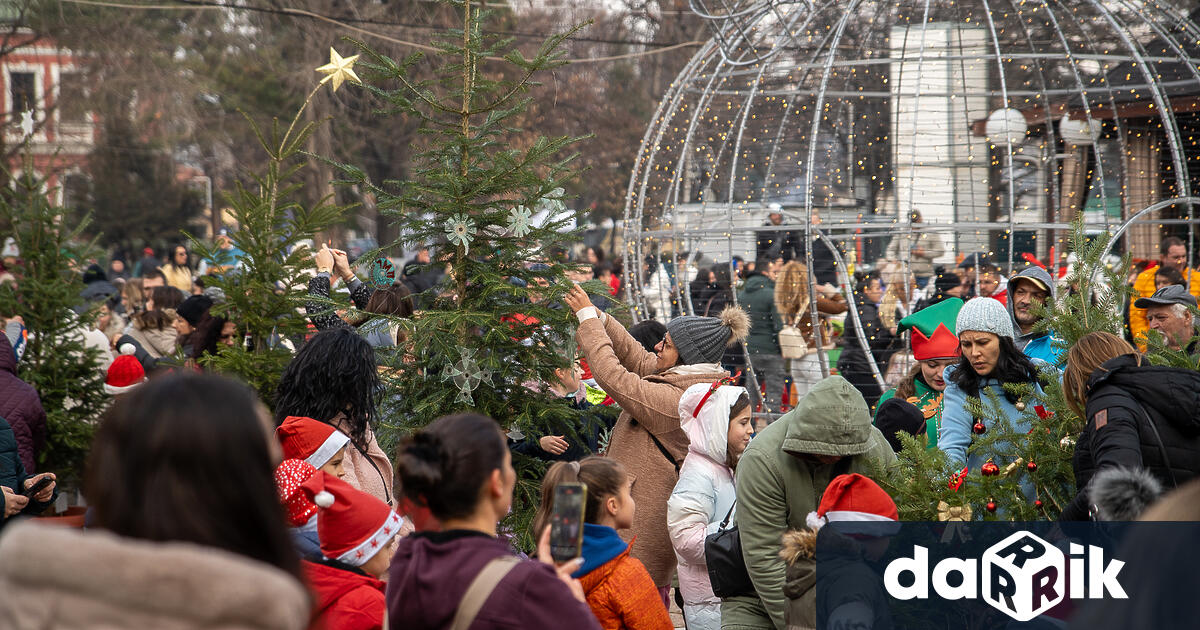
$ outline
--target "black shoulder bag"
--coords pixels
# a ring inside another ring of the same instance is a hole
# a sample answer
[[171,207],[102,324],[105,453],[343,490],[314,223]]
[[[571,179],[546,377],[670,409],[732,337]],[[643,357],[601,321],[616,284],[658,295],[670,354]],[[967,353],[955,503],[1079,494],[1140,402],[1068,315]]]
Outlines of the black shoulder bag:
[[705,538],[705,558],[711,585],[715,595],[723,599],[754,592],[754,587],[746,568],[737,525],[728,526],[733,511],[736,504],[736,500],[716,531]]

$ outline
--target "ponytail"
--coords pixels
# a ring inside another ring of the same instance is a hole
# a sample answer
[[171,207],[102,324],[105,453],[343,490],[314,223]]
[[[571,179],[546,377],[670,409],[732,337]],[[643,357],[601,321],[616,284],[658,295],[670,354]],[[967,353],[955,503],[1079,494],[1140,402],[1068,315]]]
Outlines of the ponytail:
[[614,459],[598,456],[589,456],[577,462],[557,462],[549,468],[541,484],[541,502],[531,524],[534,540],[539,540],[542,532],[549,523],[554,501],[554,490],[557,485],[564,483],[583,483],[587,488],[586,503],[584,519],[587,523],[595,523],[599,520],[605,501],[610,497],[619,495],[628,478],[628,474],[622,465]]

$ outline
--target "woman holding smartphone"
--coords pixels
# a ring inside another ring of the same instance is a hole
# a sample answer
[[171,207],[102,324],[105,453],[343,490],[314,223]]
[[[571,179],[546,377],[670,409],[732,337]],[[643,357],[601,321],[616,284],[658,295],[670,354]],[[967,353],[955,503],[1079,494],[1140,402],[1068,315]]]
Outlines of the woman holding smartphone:
[[[406,439],[399,448],[396,465],[404,495],[414,503],[428,508],[441,524],[441,532],[418,532],[401,540],[391,564],[387,598],[390,627],[399,630],[448,629],[457,618],[462,627],[481,629],[545,629],[567,627],[592,630],[600,627],[586,603],[580,584],[569,575],[581,565],[579,558],[556,568],[550,561],[549,528],[544,529],[539,542],[539,560],[519,560],[506,542],[497,538],[497,524],[510,510],[516,478],[505,436],[492,418],[469,413],[442,417]],[[474,619],[463,619],[457,615],[469,615]]]

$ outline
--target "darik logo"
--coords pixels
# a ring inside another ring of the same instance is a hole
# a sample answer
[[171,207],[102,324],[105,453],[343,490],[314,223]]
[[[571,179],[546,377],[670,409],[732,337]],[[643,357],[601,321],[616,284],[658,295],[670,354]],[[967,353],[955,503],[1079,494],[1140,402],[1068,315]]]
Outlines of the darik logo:
[[[891,596],[901,600],[928,599],[930,583],[937,597],[949,600],[980,598],[1017,621],[1029,621],[1053,608],[1067,597],[1074,599],[1100,599],[1106,596],[1121,599],[1129,598],[1116,577],[1125,563],[1114,559],[1105,562],[1102,548],[1089,545],[1085,551],[1083,545],[1069,544],[1070,558],[1058,548],[1030,532],[1020,530],[988,548],[982,556],[982,571],[976,559],[946,558],[937,563],[930,574],[928,547],[914,546],[912,558],[899,558],[889,563],[884,572],[885,588]],[[902,585],[900,578],[911,574],[911,585]],[[1068,573],[1072,576],[1067,591]]]

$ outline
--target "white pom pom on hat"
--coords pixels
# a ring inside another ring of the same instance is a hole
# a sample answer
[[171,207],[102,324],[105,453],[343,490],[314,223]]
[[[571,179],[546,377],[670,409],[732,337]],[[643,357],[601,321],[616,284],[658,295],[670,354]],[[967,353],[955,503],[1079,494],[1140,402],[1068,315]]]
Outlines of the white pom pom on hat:
[[824,517],[819,515],[814,511],[808,513],[806,517],[806,524],[810,529],[815,531],[820,529],[828,520]]
[[131,343],[123,343],[119,348],[119,353],[122,355],[131,355],[135,354],[136,350],[136,346]]
[[330,508],[335,503],[334,495],[328,491],[322,490],[315,495],[313,501],[316,505],[322,508]]

